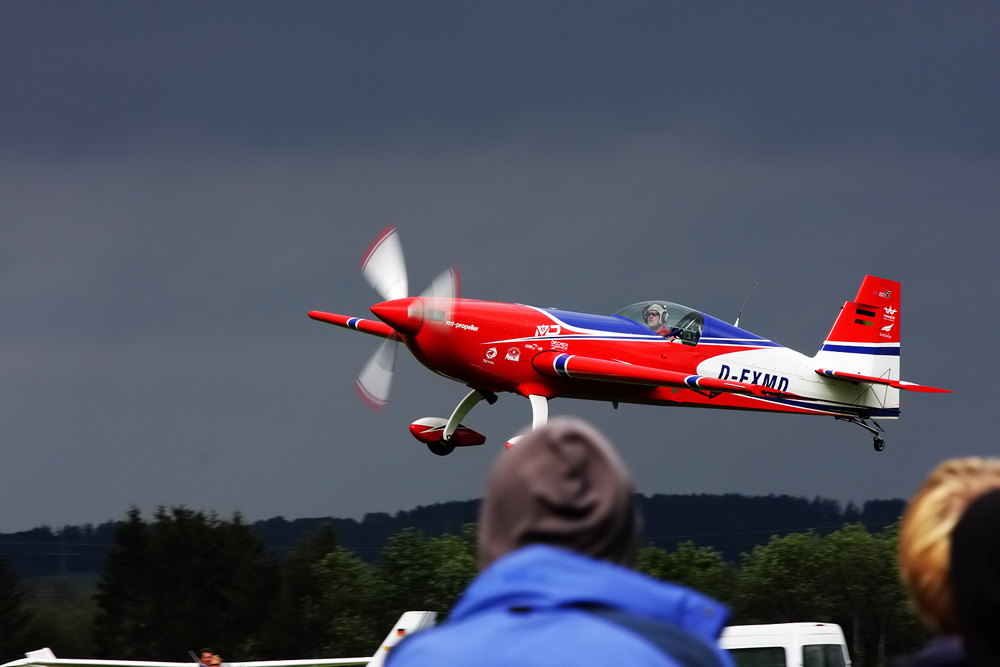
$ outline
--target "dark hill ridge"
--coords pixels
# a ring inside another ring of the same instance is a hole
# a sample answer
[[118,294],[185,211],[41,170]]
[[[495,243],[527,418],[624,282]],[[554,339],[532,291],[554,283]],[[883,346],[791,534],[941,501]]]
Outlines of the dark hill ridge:
[[[850,503],[843,509],[837,501],[817,498],[811,500],[783,495],[755,496],[698,494],[639,496],[644,518],[644,537],[647,544],[670,550],[680,542],[690,541],[719,550],[727,560],[734,561],[757,545],[766,543],[772,536],[814,530],[822,534],[832,532],[846,523],[861,522],[874,533],[895,522],[903,512],[905,500],[869,500],[859,508]],[[366,560],[376,560],[388,536],[411,526],[431,536],[458,533],[463,525],[477,521],[479,499],[436,504],[390,514],[368,513],[360,521],[327,517],[291,519],[280,517],[254,522],[253,528],[265,543],[282,556],[304,535],[326,520],[333,525],[342,544]],[[55,530],[45,527],[14,533],[0,534],[0,553],[6,556],[22,577],[99,572],[108,551],[114,544],[117,521],[95,526],[69,526]]]

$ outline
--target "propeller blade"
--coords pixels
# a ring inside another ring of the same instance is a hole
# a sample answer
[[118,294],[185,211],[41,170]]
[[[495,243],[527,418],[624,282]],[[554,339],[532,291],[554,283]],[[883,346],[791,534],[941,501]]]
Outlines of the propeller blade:
[[[397,230],[390,225],[372,244],[361,262],[362,276],[386,303],[406,299],[409,294],[404,255]],[[381,411],[388,400],[399,333],[394,331],[393,336],[385,340],[361,371],[355,383],[356,390],[363,401],[376,411]],[[460,297],[460,284],[458,270],[450,267],[435,278],[421,296],[437,299],[456,299]],[[380,307],[388,308],[390,312],[400,304],[384,303],[371,308],[375,312]],[[407,299],[416,304],[422,309],[422,303],[416,299]]]
[[355,383],[356,391],[365,403],[374,410],[381,411],[388,399],[397,344],[396,338],[387,338],[369,360],[359,375]]
[[390,226],[374,241],[361,263],[363,277],[376,292],[385,300],[391,300],[405,298],[408,294],[408,284],[404,257],[398,234],[395,228]]
[[453,299],[460,298],[460,282],[458,269],[454,267],[449,267],[435,278],[419,296],[421,297],[444,298]]

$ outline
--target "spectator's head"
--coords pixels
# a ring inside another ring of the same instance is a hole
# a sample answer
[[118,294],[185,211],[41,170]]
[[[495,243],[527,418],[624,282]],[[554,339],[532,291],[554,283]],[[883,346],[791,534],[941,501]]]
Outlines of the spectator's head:
[[204,648],[199,651],[199,657],[200,663],[205,665],[209,665],[211,659],[214,654],[214,650],[210,648]]
[[1000,459],[971,458],[946,460],[932,472],[911,500],[904,514],[899,541],[899,557],[902,580],[921,620],[933,631],[948,634],[956,634],[959,628],[955,611],[949,568],[952,530],[972,501],[987,492],[1000,487]]
[[954,529],[951,548],[951,576],[957,620],[970,664],[975,667],[1000,666],[1000,634],[996,631],[1000,620],[1000,490],[994,490],[976,499],[966,510]]
[[506,554],[529,544],[548,544],[599,559],[627,566],[633,566],[637,552],[640,521],[630,474],[612,446],[595,428],[578,418],[555,418],[543,427],[531,432],[509,450],[501,455],[490,476],[480,513],[479,553],[481,566],[485,567]]

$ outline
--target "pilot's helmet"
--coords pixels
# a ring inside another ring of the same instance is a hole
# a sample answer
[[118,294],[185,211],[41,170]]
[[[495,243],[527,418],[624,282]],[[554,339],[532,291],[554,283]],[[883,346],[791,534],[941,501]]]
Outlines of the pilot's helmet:
[[654,314],[658,315],[661,324],[666,324],[667,311],[660,305],[655,303],[645,307],[643,311],[643,320],[648,322],[649,315]]

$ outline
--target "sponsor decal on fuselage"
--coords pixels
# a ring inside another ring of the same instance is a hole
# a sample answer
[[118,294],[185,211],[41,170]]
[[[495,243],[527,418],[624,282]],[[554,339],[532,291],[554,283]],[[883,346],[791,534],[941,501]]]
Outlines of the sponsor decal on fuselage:
[[484,358],[483,362],[492,365],[495,363],[492,360],[496,357],[497,353],[497,347],[490,347],[487,351]]
[[733,369],[728,365],[722,364],[718,379],[723,380],[727,380],[731,379],[735,381],[760,385],[783,392],[787,390],[789,385],[789,381],[787,377],[746,368],[740,369]]
[[543,337],[544,336],[558,336],[561,332],[561,326],[552,324],[550,325],[540,325],[536,326],[535,336]]
[[514,361],[518,361],[520,356],[520,351],[517,347],[513,347],[508,350],[506,356],[506,360]]
[[479,329],[477,325],[456,322],[452,320],[449,320],[444,323],[448,326],[453,327],[457,329],[461,329],[471,331],[478,331]]

